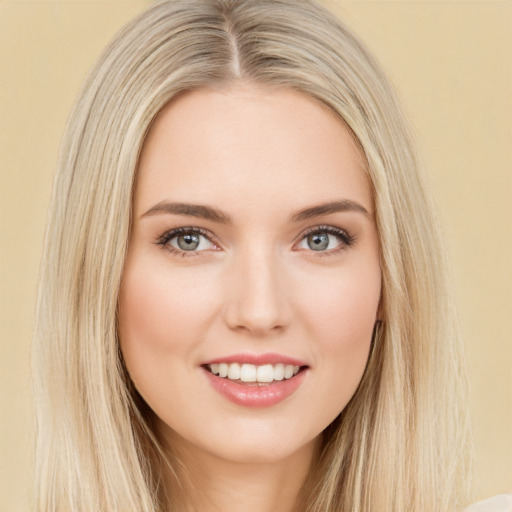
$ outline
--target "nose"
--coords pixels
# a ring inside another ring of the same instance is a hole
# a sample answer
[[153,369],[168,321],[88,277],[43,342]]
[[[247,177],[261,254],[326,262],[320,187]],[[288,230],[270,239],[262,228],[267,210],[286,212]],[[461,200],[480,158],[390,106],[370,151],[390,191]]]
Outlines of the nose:
[[226,281],[228,299],[225,305],[225,315],[226,323],[230,329],[249,333],[255,336],[260,336],[283,331],[289,324],[291,317],[291,309],[286,282],[286,273],[280,264],[279,257],[271,252],[260,248],[255,250],[249,250],[235,258],[232,267],[228,270],[229,276]]

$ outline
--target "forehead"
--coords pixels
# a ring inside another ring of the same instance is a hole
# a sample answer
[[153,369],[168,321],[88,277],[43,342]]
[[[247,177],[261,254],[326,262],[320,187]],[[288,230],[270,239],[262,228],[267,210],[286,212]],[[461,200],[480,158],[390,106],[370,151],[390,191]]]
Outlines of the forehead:
[[246,84],[238,84],[222,90],[204,88],[185,93],[169,103],[158,115],[148,135],[141,155],[135,198],[135,210],[142,211],[163,200],[174,200],[213,203],[217,206],[236,209],[241,201],[245,205],[260,201],[294,207],[343,198],[356,200],[372,211],[371,194],[364,168],[363,159],[351,134],[341,119],[326,107],[306,95],[288,88],[268,89]]

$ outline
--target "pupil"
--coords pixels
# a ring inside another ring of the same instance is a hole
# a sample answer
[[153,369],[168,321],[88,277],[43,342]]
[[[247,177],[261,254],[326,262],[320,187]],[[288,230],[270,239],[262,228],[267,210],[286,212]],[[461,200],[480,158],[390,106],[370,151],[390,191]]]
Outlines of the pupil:
[[199,238],[197,235],[193,234],[185,234],[187,235],[182,235],[178,237],[178,244],[181,249],[187,251],[193,250],[197,248],[199,244]]
[[325,233],[317,233],[308,236],[308,244],[310,248],[316,251],[325,249],[328,247],[329,239],[329,235]]

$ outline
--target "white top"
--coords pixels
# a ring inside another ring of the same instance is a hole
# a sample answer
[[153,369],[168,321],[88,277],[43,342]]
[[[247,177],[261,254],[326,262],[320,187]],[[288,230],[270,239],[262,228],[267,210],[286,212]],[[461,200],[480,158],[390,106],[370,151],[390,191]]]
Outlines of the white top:
[[491,498],[478,502],[465,509],[464,512],[512,512],[512,494],[501,494]]

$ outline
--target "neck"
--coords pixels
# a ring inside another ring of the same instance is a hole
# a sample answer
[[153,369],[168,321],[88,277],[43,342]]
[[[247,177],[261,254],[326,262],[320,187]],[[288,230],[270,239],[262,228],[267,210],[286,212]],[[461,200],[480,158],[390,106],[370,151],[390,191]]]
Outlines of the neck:
[[183,512],[300,512],[300,505],[298,501],[301,489],[305,482],[317,449],[318,441],[312,441],[284,459],[252,462],[242,462],[226,460],[192,446],[181,439],[179,443],[171,442],[173,458],[178,460],[179,464],[174,475],[166,474],[170,491],[169,510]]

